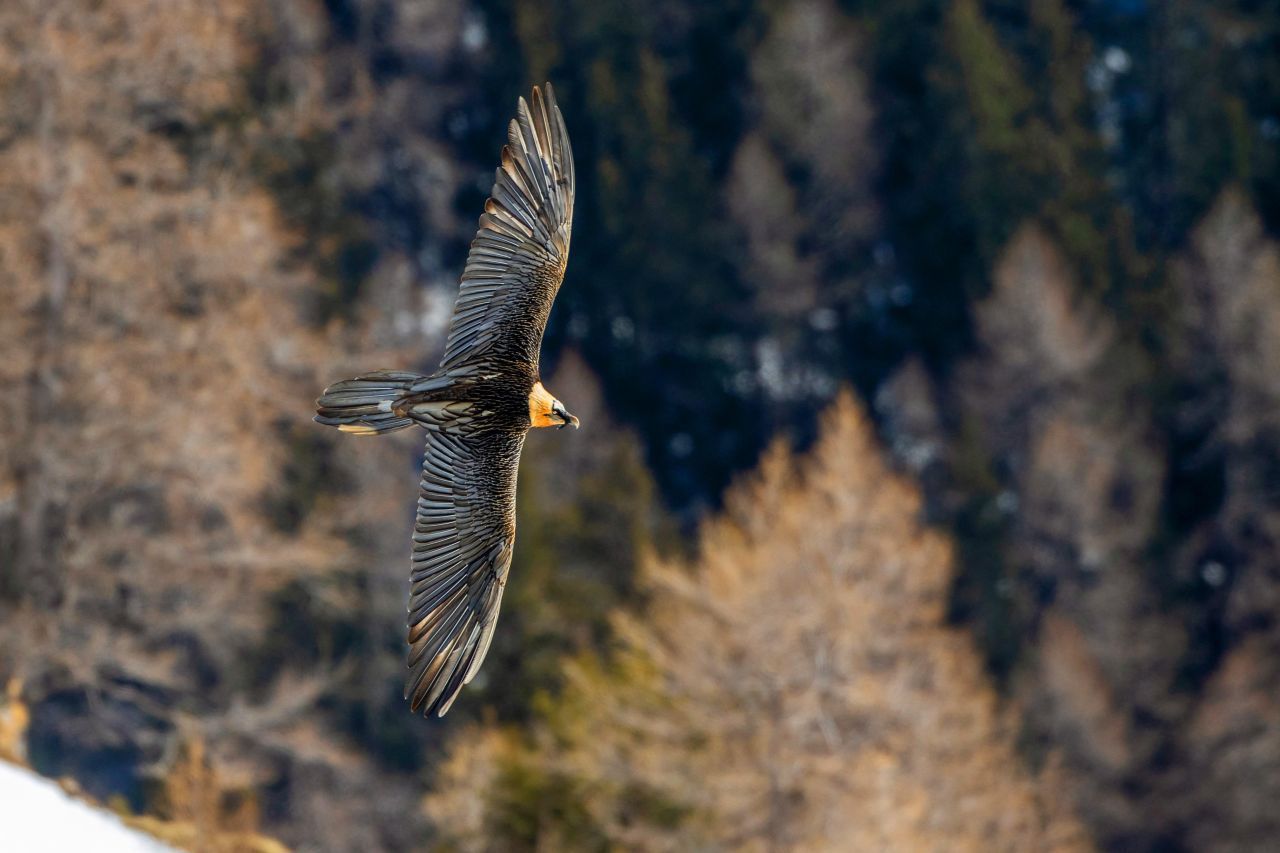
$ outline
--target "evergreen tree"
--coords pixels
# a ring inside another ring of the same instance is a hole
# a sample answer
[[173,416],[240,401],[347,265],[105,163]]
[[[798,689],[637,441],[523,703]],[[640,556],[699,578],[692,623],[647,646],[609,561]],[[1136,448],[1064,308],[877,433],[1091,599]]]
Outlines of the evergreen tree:
[[987,271],[1014,230],[1028,218],[1041,220],[1086,270],[1098,290],[1106,286],[1111,262],[1103,232],[1111,209],[1103,188],[1098,143],[1091,129],[1083,86],[1089,51],[1059,0],[1038,0],[1026,8],[967,0],[945,3],[918,0],[871,11],[878,54],[876,63],[887,158],[881,194],[888,210],[890,237],[918,294],[905,314],[906,348],[924,352],[934,368],[944,367],[969,343],[968,302],[988,289]]
[[[672,57],[688,56],[692,39],[721,23],[719,37],[730,39],[738,18],[733,5],[715,13],[695,13],[693,24],[673,33],[663,27],[668,9],[620,0],[567,0],[550,6],[494,3],[488,20],[511,20],[507,50],[518,61],[501,72],[504,79],[548,79],[555,83],[573,141],[579,179],[572,258],[546,340],[550,352],[570,340],[600,372],[611,408],[646,434],[649,458],[674,505],[685,508],[719,490],[731,470],[744,464],[759,450],[768,425],[752,415],[754,401],[736,392],[735,376],[753,369],[753,344],[759,325],[729,257],[733,250],[714,173],[715,158],[706,156],[687,116],[680,115],[678,94],[695,75],[678,76]],[[717,112],[733,102],[731,79],[719,76]],[[731,74],[733,62],[719,69],[699,65],[700,74]]]

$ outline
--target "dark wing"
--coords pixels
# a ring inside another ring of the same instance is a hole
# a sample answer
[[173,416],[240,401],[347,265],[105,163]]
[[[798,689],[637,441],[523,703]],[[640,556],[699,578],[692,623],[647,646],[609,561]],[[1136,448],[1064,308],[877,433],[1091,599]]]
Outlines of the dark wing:
[[567,131],[549,83],[545,95],[535,86],[531,106],[521,97],[517,117],[509,123],[509,142],[502,150],[501,163],[465,267],[441,367],[480,361],[520,362],[536,368],[544,329],[567,264],[575,189],[574,167]]
[[491,641],[510,564],[514,540],[516,476],[524,435],[489,434],[465,436],[428,432],[414,534],[412,580],[408,620],[409,670],[405,693],[415,711],[444,716],[464,684],[470,682],[483,661]]

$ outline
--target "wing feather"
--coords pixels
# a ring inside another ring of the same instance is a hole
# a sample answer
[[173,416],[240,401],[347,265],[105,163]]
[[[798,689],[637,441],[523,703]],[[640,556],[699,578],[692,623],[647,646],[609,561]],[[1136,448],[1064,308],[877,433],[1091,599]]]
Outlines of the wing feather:
[[[480,668],[491,645],[512,556],[515,528],[515,479],[524,434],[428,431],[414,533],[407,639],[410,646],[405,693],[415,711],[443,715]],[[486,371],[492,366],[527,365],[536,372],[543,331],[567,264],[575,191],[574,165],[567,130],[549,84],[544,91],[535,87],[529,101],[520,98],[496,174],[462,278],[441,366],[452,376]],[[459,415],[446,405],[444,414]]]
[[530,101],[519,99],[516,116],[508,125],[508,143],[502,150],[500,165],[463,273],[442,364],[446,368],[472,363],[506,361],[530,365],[536,370],[545,325],[567,266],[575,192],[575,173],[567,130],[549,83],[544,91],[535,86]]
[[463,686],[476,675],[490,646],[510,565],[515,531],[515,484],[523,434],[460,435],[428,431],[414,534],[407,640],[410,646],[405,694],[415,711],[443,716]]

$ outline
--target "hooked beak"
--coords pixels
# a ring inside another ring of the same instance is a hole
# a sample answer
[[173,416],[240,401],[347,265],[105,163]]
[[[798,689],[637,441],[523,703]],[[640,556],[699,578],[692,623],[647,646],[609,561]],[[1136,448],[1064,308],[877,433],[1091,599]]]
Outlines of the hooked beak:
[[579,419],[566,411],[562,411],[555,413],[561,418],[563,422],[557,429],[562,429],[566,426],[571,425],[576,429],[578,429],[580,424]]

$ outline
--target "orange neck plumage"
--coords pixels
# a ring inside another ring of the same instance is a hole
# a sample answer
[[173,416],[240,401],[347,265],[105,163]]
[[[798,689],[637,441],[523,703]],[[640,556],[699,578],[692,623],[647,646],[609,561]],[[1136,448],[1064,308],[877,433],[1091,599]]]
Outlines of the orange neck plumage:
[[528,400],[530,421],[533,428],[542,427],[563,426],[563,421],[552,414],[552,405],[556,400],[539,381],[535,383],[530,392]]

